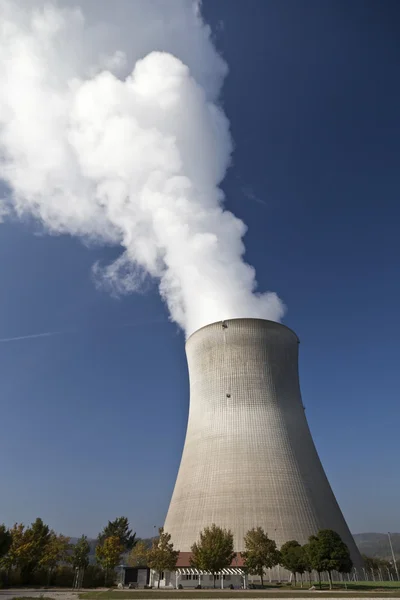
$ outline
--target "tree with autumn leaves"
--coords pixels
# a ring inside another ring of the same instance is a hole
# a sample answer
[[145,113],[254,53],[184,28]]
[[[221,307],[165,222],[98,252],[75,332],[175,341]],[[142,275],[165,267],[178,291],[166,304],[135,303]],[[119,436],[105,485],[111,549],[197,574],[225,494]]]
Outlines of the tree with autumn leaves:
[[139,540],[134,547],[130,552],[128,556],[127,562],[128,566],[133,567],[140,567],[147,566],[148,560],[149,549],[147,545],[143,540]]
[[4,558],[8,553],[11,547],[12,543],[12,537],[11,533],[4,525],[0,525],[0,567]]
[[127,517],[118,517],[113,521],[108,521],[107,525],[98,536],[98,542],[102,545],[107,538],[114,537],[118,538],[123,548],[124,552],[132,550],[136,544],[136,533],[132,532],[129,526],[129,522]]
[[105,576],[105,582],[107,582],[108,575],[115,570],[116,566],[120,563],[122,554],[133,549],[137,543],[136,536],[129,527],[129,523],[127,517],[118,517],[113,521],[109,521],[107,525],[98,536],[98,543],[95,551],[97,563],[103,568]]
[[104,571],[105,583],[107,585],[108,576],[117,566],[119,564],[124,547],[119,537],[115,535],[105,538],[103,542],[98,544],[95,551],[97,561]]
[[[70,543],[70,538],[57,534],[39,518],[28,527],[19,522],[9,529],[0,524],[0,569],[3,573],[4,581],[9,583],[12,579],[20,584],[31,584],[38,581],[49,584],[54,580],[56,570],[63,565],[64,580],[73,578],[71,567],[84,572],[89,565],[90,545],[86,537],[82,536],[74,545]],[[109,521],[98,537],[96,556],[98,564],[103,568],[106,580],[119,563],[123,554],[133,549],[136,544],[136,536],[129,527],[129,523],[127,517],[119,517],[113,521]]]
[[82,535],[78,540],[74,546],[70,557],[70,561],[74,569],[83,570],[87,568],[89,564],[90,545],[86,536]]
[[[20,567],[26,562],[26,558],[28,553],[29,547],[24,525],[16,523],[11,529],[7,530],[7,534],[11,540],[8,545],[8,549],[0,559],[1,567],[7,572],[7,580],[9,580],[12,569]],[[2,526],[4,532],[4,526]]]
[[8,548],[6,552],[0,552],[0,564],[7,574],[7,578],[9,581],[11,571],[15,569],[19,570],[21,583],[31,583],[34,574],[42,569],[48,572],[48,584],[54,569],[59,563],[68,559],[70,548],[70,538],[61,535],[57,535],[38,517],[29,528],[19,522],[6,532],[4,526],[0,526],[0,546],[2,545],[1,540],[4,536],[8,537]]
[[147,565],[158,573],[158,589],[160,586],[160,581],[162,572],[167,571],[173,571],[175,568],[177,560],[179,555],[179,551],[174,550],[170,534],[164,531],[163,527],[159,527],[159,536],[153,540],[152,546],[147,555]]
[[210,572],[213,576],[213,582],[214,588],[216,576],[221,570],[230,566],[232,561],[236,554],[234,551],[234,542],[232,532],[217,526],[215,523],[209,527],[205,527],[199,536],[199,540],[191,547],[192,555],[190,561],[192,566],[202,571]]
[[39,567],[44,568],[48,574],[48,583],[49,585],[54,571],[60,563],[69,561],[71,549],[70,538],[60,534],[56,535],[54,531],[50,531],[50,535],[39,563]]
[[[64,577],[64,581],[72,577],[71,567],[85,571],[89,565],[90,545],[86,537],[82,536],[75,545],[71,545],[68,537],[57,534],[38,518],[28,528],[19,522],[9,529],[0,524],[0,568],[9,583],[11,573],[13,581],[24,584],[47,580],[48,584],[57,580],[55,575]],[[262,584],[265,570],[279,564],[293,574],[294,583],[296,583],[296,575],[308,572],[311,578],[311,571],[327,572],[332,588],[332,571],[347,573],[352,567],[349,550],[338,534],[331,530],[322,530],[310,538],[308,543],[302,546],[295,540],[287,541],[278,551],[275,542],[258,526],[247,532],[244,541],[245,550],[242,555],[246,572],[260,576]],[[109,575],[113,574],[123,555],[129,552],[128,564],[138,566],[148,566],[158,572],[160,581],[162,572],[174,570],[179,552],[173,548],[170,535],[160,527],[158,538],[154,540],[151,549],[147,549],[145,542],[137,542],[135,534],[129,527],[128,519],[123,516],[109,522],[99,535],[95,553],[97,561],[103,570],[105,581],[111,582]],[[193,545],[191,563],[196,568],[216,574],[224,568],[229,567],[234,556],[232,533],[213,525],[200,533],[199,541]],[[97,582],[100,569],[92,564],[91,569],[97,569]]]

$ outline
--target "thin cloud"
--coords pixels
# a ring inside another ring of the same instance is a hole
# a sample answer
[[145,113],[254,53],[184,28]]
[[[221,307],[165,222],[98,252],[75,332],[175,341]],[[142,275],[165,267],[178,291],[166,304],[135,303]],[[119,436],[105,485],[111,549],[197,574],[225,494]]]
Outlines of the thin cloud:
[[47,337],[49,337],[63,334],[66,332],[59,331],[56,331],[52,332],[47,332],[20,336],[5,338],[0,338],[0,343],[4,343],[24,340],[31,339]]
[[244,185],[242,188],[242,192],[246,198],[266,207],[268,203],[257,195],[256,194],[251,187],[252,186]]
[[103,329],[130,328],[156,324],[169,323],[166,319],[162,317],[134,322],[128,322],[120,324],[115,324],[100,326],[101,327],[96,326],[92,328],[79,328],[64,330],[45,332],[4,338],[0,338],[0,343],[3,343],[26,340],[64,335],[75,333],[88,333],[91,331]]

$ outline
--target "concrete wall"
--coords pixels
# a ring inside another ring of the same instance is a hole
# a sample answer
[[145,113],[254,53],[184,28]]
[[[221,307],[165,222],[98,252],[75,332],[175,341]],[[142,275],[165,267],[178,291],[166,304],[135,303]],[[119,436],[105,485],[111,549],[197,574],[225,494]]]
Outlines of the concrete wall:
[[279,546],[292,538],[304,543],[321,528],[330,528],[338,532],[350,549],[355,566],[361,566],[361,558],[328,482],[314,445],[306,419],[300,393],[298,373],[298,338],[290,329],[274,322],[256,319],[237,319],[212,324],[197,331],[188,340],[186,345],[190,382],[190,406],[187,433],[180,467],[164,528],[171,534],[176,549],[188,552],[204,527],[214,523],[233,531],[236,551],[244,550],[243,537],[249,529],[261,525]]

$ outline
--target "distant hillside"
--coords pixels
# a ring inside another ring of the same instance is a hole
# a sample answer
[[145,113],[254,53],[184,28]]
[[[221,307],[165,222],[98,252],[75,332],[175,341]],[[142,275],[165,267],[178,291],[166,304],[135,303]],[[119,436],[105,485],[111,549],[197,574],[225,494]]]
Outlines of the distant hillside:
[[[87,537],[87,540],[91,548],[95,548],[95,547],[97,543],[97,539],[95,538],[91,538]],[[74,545],[78,542],[80,538],[76,537],[71,537],[70,539],[70,543]]]
[[[371,557],[381,558],[391,560],[392,558],[389,544],[388,535],[383,533],[363,533],[361,534],[354,534],[355,541],[361,553]],[[391,533],[391,539],[396,559],[400,559],[400,533]]]
[[147,548],[151,548],[152,547],[152,543],[155,538],[156,540],[156,537],[152,537],[150,538],[140,538],[140,540],[146,544]]

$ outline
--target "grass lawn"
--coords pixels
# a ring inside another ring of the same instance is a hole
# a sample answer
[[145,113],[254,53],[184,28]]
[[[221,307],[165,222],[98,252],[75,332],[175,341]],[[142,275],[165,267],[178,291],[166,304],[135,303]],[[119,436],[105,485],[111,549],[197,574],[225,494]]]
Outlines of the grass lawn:
[[[360,581],[356,582],[352,581],[353,582],[346,582],[346,587],[344,583],[338,582],[334,583],[334,590],[339,590],[370,591],[376,590],[391,591],[400,591],[400,581],[375,582],[371,581]],[[322,582],[322,590],[329,590],[329,582]],[[298,584],[295,588],[291,588],[299,590],[299,589],[308,590],[308,583],[307,585],[303,585],[302,589]],[[319,584],[316,582],[312,582],[318,591],[319,589]],[[291,589],[286,586],[282,589]]]
[[[363,582],[362,581],[358,582],[347,582],[348,589],[363,589],[367,590],[374,589],[400,590],[400,582],[398,581],[379,582],[367,581]],[[338,584],[339,587],[345,587],[341,584]]]
[[238,598],[309,598],[313,596],[343,598],[349,597],[356,598],[381,598],[386,596],[392,598],[400,598],[400,582],[352,582],[347,584],[347,590],[339,584],[330,592],[328,585],[324,584],[321,591],[316,587],[316,591],[310,591],[306,588],[270,585],[264,589],[248,590],[213,589],[207,590],[155,590],[113,590],[100,592],[96,591],[78,594],[81,600],[128,600],[149,599],[176,600],[179,596],[183,599],[214,599],[234,597]]

